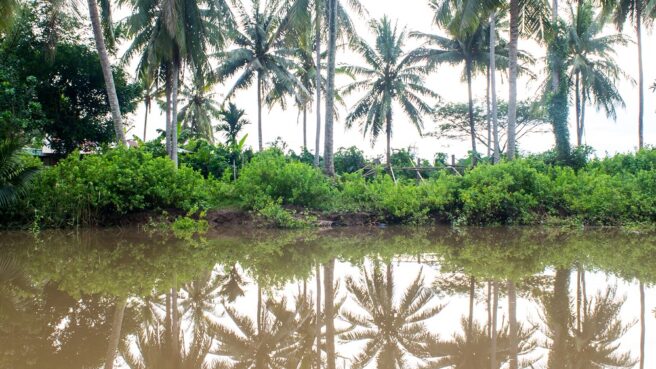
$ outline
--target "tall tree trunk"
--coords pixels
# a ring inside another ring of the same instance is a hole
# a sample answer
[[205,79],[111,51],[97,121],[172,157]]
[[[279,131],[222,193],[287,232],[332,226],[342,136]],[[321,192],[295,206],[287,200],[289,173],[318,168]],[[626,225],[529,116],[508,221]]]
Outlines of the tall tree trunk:
[[[558,91],[560,83],[560,71],[557,66],[557,63],[553,63],[552,68],[552,77],[551,81],[552,85],[552,92],[555,93]],[[558,0],[552,0],[552,6],[551,21],[553,26],[556,27],[558,19]]]
[[493,135],[494,145],[494,162],[496,163],[500,161],[501,152],[499,140],[498,117],[498,107],[496,93],[496,18],[496,12],[493,12],[490,16],[490,42],[489,46],[490,52],[490,88],[491,92],[492,118]]
[[263,151],[263,144],[262,121],[262,78],[261,73],[259,70],[257,73],[257,97],[258,127],[258,145],[259,151]]
[[548,298],[546,306],[548,313],[546,313],[549,318],[548,325],[553,341],[551,345],[547,363],[547,368],[570,368],[570,359],[568,343],[569,339],[569,321],[571,314],[570,309],[569,284],[571,269],[556,269],[554,281],[553,294]]
[[576,118],[577,140],[577,146],[581,146],[582,142],[581,105],[580,88],[580,72],[577,72],[575,76],[575,98]]
[[321,314],[321,296],[322,292],[321,285],[321,267],[319,263],[317,263],[315,268],[316,282],[316,321],[315,331],[316,339],[316,369],[321,369],[321,329],[322,325]]
[[334,117],[333,113],[334,109],[335,76],[336,54],[336,40],[337,36],[336,31],[337,0],[328,0],[328,31],[329,35],[328,50],[328,68],[327,75],[325,125],[324,160],[324,172],[329,176],[335,176],[333,152],[334,126]]
[[492,282],[488,280],[487,282],[487,286],[486,303],[488,317],[487,324],[487,331],[488,337],[492,337],[491,325],[492,323]]
[[172,80],[170,67],[166,69],[166,84],[165,88],[166,100],[166,120],[165,124],[166,130],[165,135],[166,133],[166,150],[169,157],[171,156],[171,143],[172,141],[171,136],[172,132],[171,123],[171,94]]
[[307,151],[307,108],[308,107],[304,106],[302,111],[303,119],[303,151]]
[[477,165],[477,157],[478,155],[476,145],[476,131],[475,126],[473,106],[472,85],[472,64],[471,59],[468,55],[466,62],[466,67],[468,90],[468,109],[470,130],[472,153],[472,165],[475,166]]
[[577,267],[577,273],[576,296],[576,310],[577,308],[576,317],[577,330],[580,331],[581,329],[581,320],[582,298],[582,287],[581,282],[582,284],[581,266]]
[[172,330],[171,335],[172,341],[172,350],[171,352],[172,356],[173,368],[178,368],[180,357],[181,348],[180,345],[180,320],[178,306],[178,297],[177,284],[174,279],[174,286],[171,290],[171,320]]
[[635,1],[636,7],[635,13],[636,15],[636,33],[638,53],[638,76],[639,101],[638,124],[639,143],[638,148],[642,149],[644,145],[644,124],[643,120],[644,114],[644,74],[643,69],[642,46],[641,15],[642,9],[641,10],[642,1]]
[[125,308],[127,303],[127,297],[121,297],[116,303],[113,317],[111,334],[110,334],[104,369],[113,369],[117,350],[119,345],[121,334],[123,320]]
[[495,280],[493,283],[493,292],[492,311],[491,334],[491,346],[490,365],[490,369],[498,369],[497,358],[497,337],[498,333],[497,330],[498,308],[498,284]]
[[509,369],[518,369],[518,348],[519,344],[518,339],[517,305],[516,292],[516,288],[514,282],[510,281],[507,282],[508,298],[509,331]]
[[392,115],[391,110],[389,110],[386,115],[386,163],[390,171],[392,170],[391,165],[391,146],[392,124]]
[[144,128],[143,133],[143,141],[146,142],[147,124],[148,120],[148,116],[150,108],[150,96],[146,97],[145,106]]
[[640,293],[640,329],[641,327],[640,336],[640,363],[639,368],[644,369],[645,359],[645,339],[646,333],[645,310],[645,291],[644,284],[641,280],[639,283]]
[[315,167],[320,167],[320,149],[321,127],[321,95],[322,91],[321,64],[321,21],[322,17],[321,8],[321,1],[315,1],[315,38],[316,48],[315,52],[316,64],[316,107],[316,129],[315,146],[314,163]]
[[256,319],[257,329],[257,333],[259,336],[262,332],[262,314],[263,302],[262,289],[260,284],[258,282],[257,291],[257,303],[256,312],[257,316]]
[[324,265],[324,287],[325,305],[324,312],[326,330],[325,343],[327,358],[327,369],[336,369],[335,340],[335,333],[334,318],[335,314],[334,309],[334,275],[335,259],[333,258]]
[[178,163],[178,138],[177,125],[178,121],[177,116],[178,95],[179,85],[180,64],[177,60],[172,63],[172,70],[171,113],[171,150],[170,157],[174,164],[177,169]]
[[507,133],[508,145],[508,159],[513,160],[515,156],[516,146],[516,124],[517,102],[517,78],[518,68],[517,64],[518,60],[519,16],[519,0],[510,0],[510,30],[509,53],[509,88]]
[[486,138],[487,146],[487,151],[486,156],[490,159],[492,151],[492,147],[491,140],[492,142],[491,134],[492,136],[491,129],[491,118],[490,85],[490,68],[489,63],[486,69],[486,112],[487,134],[487,140]]
[[585,115],[587,99],[585,92],[583,92],[581,96],[582,101],[581,104],[581,116],[580,120],[581,128],[581,144],[583,144],[583,138],[585,134]]
[[113,124],[118,145],[127,146],[127,141],[125,136],[121,113],[108,53],[106,47],[102,29],[100,22],[98,7],[96,0],[88,0],[89,13],[92,25],[93,33],[96,46],[99,57],[111,112]]

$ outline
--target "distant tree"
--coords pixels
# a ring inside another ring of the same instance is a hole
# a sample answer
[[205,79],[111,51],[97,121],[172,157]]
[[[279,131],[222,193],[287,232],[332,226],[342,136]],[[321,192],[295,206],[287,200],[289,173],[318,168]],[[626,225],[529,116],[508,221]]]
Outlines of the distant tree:
[[208,140],[210,143],[214,143],[214,134],[213,121],[221,118],[221,110],[217,102],[216,94],[212,92],[214,87],[213,83],[205,83],[201,80],[195,79],[191,85],[184,84],[180,92],[180,102],[181,106],[178,115],[177,121],[180,123],[183,130],[188,130],[193,138],[200,138]]

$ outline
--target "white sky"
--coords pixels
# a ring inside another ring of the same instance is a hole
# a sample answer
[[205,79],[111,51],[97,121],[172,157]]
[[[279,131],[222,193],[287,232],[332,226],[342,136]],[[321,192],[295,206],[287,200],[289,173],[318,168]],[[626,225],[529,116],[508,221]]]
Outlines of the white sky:
[[[637,147],[638,88],[629,81],[620,81],[619,89],[626,103],[626,109],[618,108],[617,121],[613,121],[590,106],[586,111],[586,130],[585,143],[594,147],[599,156],[611,153],[631,151]],[[373,18],[379,18],[385,15],[398,22],[398,26],[419,31],[442,33],[432,23],[431,12],[427,0],[361,0]],[[395,149],[414,147],[422,158],[432,158],[438,151],[463,157],[470,147],[467,140],[461,141],[438,140],[432,137],[421,137],[400,111],[395,114],[394,133],[391,144]],[[265,144],[280,137],[297,153],[302,145],[302,129],[301,116],[291,105],[286,112],[276,107],[270,111],[264,107],[263,114],[263,135]],[[656,95],[648,88],[656,79],[656,69],[650,64],[656,60],[656,50],[652,47],[656,38],[651,32],[644,31],[643,36],[643,51],[645,79],[645,142],[649,145],[656,145]],[[346,131],[343,121],[352,106],[362,94],[356,93],[346,99],[346,107],[341,108],[340,119],[336,122],[335,135],[335,149],[354,145],[365,151],[368,156],[382,156],[385,148],[384,136],[380,137],[375,146],[355,127]],[[460,80],[461,68],[445,66],[429,78],[428,87],[439,93],[443,101],[467,102],[466,84]],[[248,90],[239,91],[233,101],[241,108],[246,110],[247,117],[253,124],[246,127],[245,132],[249,135],[247,145],[257,147],[257,116],[256,93],[254,86]],[[637,48],[632,44],[617,50],[617,59],[623,70],[637,81]],[[539,152],[549,149],[553,144],[552,134],[537,134],[523,139],[519,147],[526,152]],[[534,99],[542,76],[532,81],[520,77],[518,94],[519,100]],[[164,127],[164,115],[154,107],[148,123],[148,137],[154,137],[156,129]],[[143,106],[138,111],[128,119],[134,126],[129,135],[143,136]],[[314,112],[308,112],[308,147],[314,152],[315,128],[316,122]],[[479,76],[474,83],[474,97],[481,102],[485,99],[485,76]],[[540,61],[545,52],[530,41],[520,40],[519,48],[528,50]],[[497,94],[499,99],[508,100],[508,87],[504,78],[497,78],[498,83]],[[361,64],[360,60],[351,53],[342,52],[338,57],[338,63]],[[365,20],[358,20],[357,25],[361,33],[368,41],[372,39]],[[434,131],[438,124],[429,117],[425,118],[425,132]],[[573,106],[570,110],[570,133],[573,144],[575,141]],[[220,97],[231,87],[230,83],[216,87],[216,92]],[[544,69],[544,65],[540,62],[532,68],[536,73]],[[409,42],[408,49],[417,45]],[[338,87],[345,81],[337,80]],[[626,27],[630,33],[633,27]]]

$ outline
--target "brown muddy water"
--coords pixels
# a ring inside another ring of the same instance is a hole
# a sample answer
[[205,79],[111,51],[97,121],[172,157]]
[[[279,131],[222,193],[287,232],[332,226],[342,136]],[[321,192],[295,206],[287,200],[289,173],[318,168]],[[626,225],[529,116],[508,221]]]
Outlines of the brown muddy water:
[[[336,368],[509,368],[516,352],[518,368],[639,368],[642,357],[645,368],[656,368],[656,328],[654,287],[656,280],[656,234],[637,234],[614,229],[578,230],[511,228],[401,228],[286,231],[233,229],[192,236],[134,229],[117,229],[0,233],[0,369],[129,368],[135,369],[290,368],[298,369],[326,367],[332,355],[326,340],[334,326]],[[112,342],[118,347],[113,363],[110,357]],[[641,337],[647,350],[641,354]]]

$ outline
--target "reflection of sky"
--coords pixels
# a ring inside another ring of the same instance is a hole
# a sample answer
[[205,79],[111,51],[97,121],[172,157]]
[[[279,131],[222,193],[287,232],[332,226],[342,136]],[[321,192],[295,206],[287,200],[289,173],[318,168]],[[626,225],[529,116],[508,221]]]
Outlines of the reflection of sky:
[[[587,293],[590,300],[599,291],[617,285],[617,297],[627,296],[620,317],[624,323],[634,321],[638,322],[640,309],[639,291],[637,283],[627,282],[600,272],[586,272]],[[427,321],[428,330],[433,333],[437,333],[444,339],[449,339],[452,335],[461,331],[461,318],[468,316],[469,299],[467,294],[439,298],[428,305],[444,304],[445,308],[435,317]],[[425,285],[429,286],[439,273],[436,267],[424,265],[411,261],[394,261],[395,298],[399,299],[405,290],[414,280],[418,272],[422,269],[425,279]],[[654,305],[653,288],[646,290],[647,322],[646,345],[647,349],[646,368],[650,368],[656,362],[649,348],[656,344],[656,326],[652,309]],[[519,322],[527,325],[536,324],[541,325],[540,306],[533,300],[518,298],[517,312]],[[254,318],[256,314],[257,298],[257,289],[255,284],[250,282],[247,287],[245,296],[238,299],[233,305],[240,314],[246,314]],[[338,262],[335,269],[335,278],[340,280],[339,297],[348,296],[344,281],[348,275],[358,280],[360,276],[359,269],[351,264]],[[635,359],[639,357],[640,326],[636,323],[620,341],[622,351],[630,351]],[[486,288],[476,291],[479,298],[476,302],[474,317],[481,324],[487,324]],[[539,369],[545,367],[548,353],[544,348],[545,337],[539,329],[534,336],[540,347],[530,355],[540,360],[534,366]],[[302,288],[302,282],[288,284],[280,289],[274,289],[271,293],[276,297],[286,296],[290,304]],[[343,344],[337,340],[337,352],[340,357],[349,358],[357,354],[362,347],[363,342]],[[507,299],[501,295],[499,302],[498,327],[507,322]],[[355,302],[347,297],[343,308],[356,312],[361,312]],[[576,291],[575,272],[570,281],[570,295],[573,305]],[[316,281],[312,279],[307,282],[308,294],[313,296],[314,301]],[[348,367],[348,359],[338,359],[337,368]],[[346,326],[344,322],[336,321],[337,328]],[[221,314],[222,307],[217,306],[217,314]],[[547,271],[544,273],[552,275],[554,271]],[[226,320],[227,325],[232,325]]]
[[[626,103],[626,109],[618,108],[616,123],[591,107],[586,108],[586,143],[594,147],[599,155],[632,150],[637,146],[637,119],[638,95],[637,88],[626,79],[619,82],[619,90]],[[375,19],[386,14],[398,21],[399,26],[406,26],[411,30],[437,33],[431,22],[431,13],[426,0],[360,0]],[[432,137],[421,138],[405,117],[400,112],[395,115],[395,129],[392,144],[394,148],[416,147],[419,154],[424,157],[432,157],[437,151],[464,156],[469,148],[467,139],[461,142],[438,141]],[[302,131],[301,118],[292,106],[286,111],[276,108],[269,111],[265,107],[263,120],[264,142],[272,142],[280,135],[296,152],[302,144]],[[467,86],[461,80],[461,68],[445,66],[429,78],[428,86],[440,94],[444,101],[455,102],[467,102]],[[348,111],[360,96],[356,94],[346,99],[346,106],[342,107],[335,131],[335,148],[356,145],[371,155],[383,155],[385,144],[382,139],[372,148],[368,138],[364,140],[357,130],[346,131],[342,123]],[[245,127],[249,135],[248,144],[255,147],[257,140],[257,128],[256,91],[253,87],[236,95],[235,102],[247,111],[247,116],[255,124]],[[656,144],[656,94],[645,88],[645,142],[652,145]],[[645,85],[650,86],[656,78],[656,69],[651,66],[656,57],[656,51],[653,47],[656,37],[653,33],[645,31],[643,35],[643,52]],[[617,62],[633,79],[637,80],[637,53],[634,43],[617,49]],[[519,149],[531,152],[545,151],[554,143],[550,133],[525,138]],[[535,100],[535,94],[541,83],[543,76],[539,76],[535,82],[521,77],[518,84],[518,100]],[[520,40],[520,48],[531,52],[539,62],[531,70],[539,74],[545,69],[541,60],[544,56],[543,48],[532,42]],[[157,112],[155,105],[149,122],[148,137],[153,138],[157,129],[164,128],[164,115]],[[485,100],[485,78],[477,77],[474,81],[474,98],[481,102]],[[143,109],[140,105],[138,112],[130,120],[136,127],[129,133],[141,136],[143,129]],[[308,143],[313,149],[316,122],[314,113],[308,112]],[[507,100],[508,89],[506,76],[497,77],[499,99]],[[360,64],[360,59],[352,53],[346,52],[338,55],[338,61],[347,64]],[[372,40],[365,21],[355,20],[360,33],[368,40]],[[575,142],[574,111],[573,106],[570,110],[570,130],[573,144]],[[216,92],[220,95],[224,94],[231,85],[232,81],[226,86],[218,86]],[[426,131],[434,130],[435,124],[428,118],[425,123]],[[567,16],[568,8],[563,5],[560,16]],[[632,27],[627,25],[628,36],[633,39]],[[127,14],[124,10],[117,12],[117,19]],[[408,41],[408,48],[417,46],[416,42]],[[349,81],[338,79],[338,87]]]

